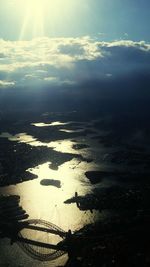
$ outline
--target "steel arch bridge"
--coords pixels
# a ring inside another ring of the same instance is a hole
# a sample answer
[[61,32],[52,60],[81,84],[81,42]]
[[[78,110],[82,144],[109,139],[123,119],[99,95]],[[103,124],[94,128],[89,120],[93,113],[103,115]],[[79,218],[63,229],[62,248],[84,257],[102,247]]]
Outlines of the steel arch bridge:
[[[28,255],[34,259],[41,261],[49,261],[54,260],[66,253],[64,246],[61,247],[61,245],[65,239],[67,234],[66,232],[57,226],[51,223],[44,220],[32,219],[34,220],[29,220],[24,223],[23,227],[19,230],[15,241],[24,252]],[[40,233],[38,240],[35,240],[37,236],[33,236],[33,240],[31,235],[32,231],[35,231]],[[49,235],[49,237],[48,242],[44,242],[47,235]],[[59,243],[54,244],[54,241]],[[27,233],[28,230],[28,235]]]

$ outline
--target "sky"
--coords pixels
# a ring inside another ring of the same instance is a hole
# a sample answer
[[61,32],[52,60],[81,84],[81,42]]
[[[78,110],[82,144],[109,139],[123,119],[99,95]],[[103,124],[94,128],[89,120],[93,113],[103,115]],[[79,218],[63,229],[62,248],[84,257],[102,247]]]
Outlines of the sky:
[[76,37],[90,35],[90,36],[109,41],[117,39],[131,39],[136,41],[141,40],[150,41],[149,28],[149,22],[150,4],[149,0],[86,0],[43,0],[0,0],[0,37],[6,40],[31,39],[34,37],[44,36],[51,37]]
[[149,94],[150,60],[150,36],[149,32],[150,4],[149,0],[75,0],[0,0],[0,89],[1,99],[6,91],[18,89],[18,94],[23,90],[32,89],[37,93],[39,88],[57,92],[61,89],[63,95],[73,95],[84,98],[89,97],[105,98],[123,96],[127,91],[126,98],[132,95],[139,96]]

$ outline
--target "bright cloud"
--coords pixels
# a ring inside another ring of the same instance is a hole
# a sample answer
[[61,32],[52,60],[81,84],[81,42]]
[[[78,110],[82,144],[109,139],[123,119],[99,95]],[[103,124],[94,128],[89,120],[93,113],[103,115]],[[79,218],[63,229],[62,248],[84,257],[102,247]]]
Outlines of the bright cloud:
[[16,85],[15,84],[15,82],[11,81],[0,80],[0,88],[8,87]]
[[55,84],[59,85],[64,84],[78,84],[87,80],[94,79],[108,79],[133,72],[146,69],[149,70],[150,54],[150,44],[148,44],[143,41],[139,42],[135,42],[128,40],[124,40],[109,42],[99,42],[87,36],[80,38],[40,38],[29,41],[8,41],[0,40],[0,87],[9,87],[15,85],[19,86],[34,85],[39,85],[47,84],[51,85]]

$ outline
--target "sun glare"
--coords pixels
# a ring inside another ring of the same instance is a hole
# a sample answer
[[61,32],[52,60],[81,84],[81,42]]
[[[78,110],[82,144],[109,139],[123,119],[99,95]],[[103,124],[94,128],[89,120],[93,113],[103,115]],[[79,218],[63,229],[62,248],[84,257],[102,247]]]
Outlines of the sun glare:
[[74,6],[75,2],[70,0],[53,0],[55,1],[49,0],[15,0],[16,2],[16,7],[18,11],[20,11],[23,16],[23,23],[19,39],[21,40],[25,38],[28,34],[32,35],[32,37],[37,37],[44,36],[45,34],[44,30],[46,26],[47,20],[49,23],[48,25],[50,29],[56,22],[56,24],[64,19],[65,19],[67,14],[69,14],[74,10]]
[[48,0],[26,0],[21,2],[21,8],[24,9],[24,13],[25,13],[23,24],[20,35],[20,40],[23,39],[25,35],[28,30],[32,31],[32,36],[34,37],[39,36],[43,36],[44,34],[44,15],[46,7],[48,4]]

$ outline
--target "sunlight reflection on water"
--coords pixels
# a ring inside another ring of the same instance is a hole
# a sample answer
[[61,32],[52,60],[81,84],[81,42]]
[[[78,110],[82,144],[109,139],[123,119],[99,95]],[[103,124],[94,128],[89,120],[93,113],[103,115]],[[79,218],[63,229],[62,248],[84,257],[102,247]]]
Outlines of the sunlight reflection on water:
[[67,129],[59,129],[60,132],[73,133],[77,133],[84,132],[84,129],[71,130]]
[[[75,192],[78,192],[79,195],[84,195],[90,192],[92,187],[88,180],[86,178],[84,174],[87,170],[91,170],[97,166],[93,163],[88,163],[74,158],[70,161],[60,165],[57,171],[50,169],[51,162],[47,162],[32,169],[28,169],[28,171],[38,176],[38,179],[22,183],[15,186],[10,186],[8,191],[14,194],[17,194],[21,196],[21,203],[24,209],[30,214],[32,218],[43,219],[50,221],[64,229],[67,230],[70,228],[73,230],[83,227],[86,224],[95,221],[99,216],[99,212],[94,211],[92,215],[90,211],[83,212],[79,210],[75,204],[65,205],[64,201],[74,196]],[[15,134],[17,135],[12,135],[8,133],[2,133],[0,137],[4,137],[9,139],[11,141],[16,141],[19,143],[26,143],[32,146],[46,146],[55,150],[61,153],[71,153],[75,154],[88,155],[88,149],[83,149],[79,153],[79,151],[72,148],[73,144],[76,144],[76,142],[69,139],[65,140],[53,141],[48,143],[40,142],[35,138],[25,133]],[[57,188],[53,186],[43,186],[39,183],[43,179],[47,179],[60,180],[61,184],[61,188]]]
[[[49,166],[50,162],[45,163],[34,168],[27,170],[32,173],[38,175],[38,179],[31,181],[22,183],[15,186],[10,186],[7,192],[20,195],[21,199],[21,204],[30,216],[29,218],[44,219],[53,223],[65,230],[71,229],[74,230],[79,229],[88,223],[92,223],[99,218],[99,212],[94,211],[92,214],[88,211],[84,212],[79,210],[75,204],[66,205],[64,202],[67,199],[73,197],[76,191],[81,195],[91,192],[91,186],[90,184],[84,175],[84,173],[89,167],[88,163],[82,162],[81,164],[76,158],[70,161],[63,164],[59,167],[57,171],[50,169]],[[39,182],[43,179],[55,179],[61,181],[61,188],[57,188],[52,186],[41,186]]]
[[41,123],[43,122],[39,123],[32,123],[31,125],[38,127],[43,127],[56,126],[67,125],[71,123],[72,122],[66,122],[54,121],[56,122],[46,123]]
[[[31,146],[37,147],[40,146],[45,146],[49,148],[51,148],[58,152],[65,153],[79,154],[79,151],[72,148],[73,145],[77,143],[76,142],[69,139],[60,140],[48,142],[43,142],[39,141],[35,138],[32,136],[25,133],[21,133],[14,135],[12,135],[6,132],[5,132],[0,135],[0,138],[8,138],[9,141],[12,141],[20,143],[25,143]],[[81,155],[84,150],[80,152]]]
[[37,140],[37,139],[32,136],[25,133],[21,133],[14,135],[12,135],[7,132],[3,132],[0,136],[0,138],[8,138],[9,141],[18,141],[16,142],[31,144],[29,143]]
[[[66,162],[58,167],[58,170],[54,170],[50,168],[51,162],[46,162],[33,168],[28,169],[28,171],[38,176],[38,178],[34,180],[28,181],[12,186],[6,187],[0,190],[0,192],[7,194],[19,195],[21,204],[28,214],[30,219],[39,219],[46,220],[57,225],[66,231],[70,229],[73,231],[81,228],[86,224],[94,222],[103,216],[100,212],[94,210],[92,214],[90,211],[82,211],[78,209],[75,203],[71,204],[64,204],[64,201],[74,196],[76,191],[80,195],[84,195],[91,192],[92,186],[88,179],[85,176],[85,172],[92,170],[97,168],[97,164],[93,162],[88,163],[74,157],[71,161]],[[14,142],[21,143],[25,143],[31,146],[45,146],[61,153],[69,153],[81,155],[84,157],[91,157],[95,159],[99,157],[99,148],[97,148],[97,143],[95,147],[87,137],[78,137],[74,141],[70,139],[53,141],[47,143],[41,142],[36,138],[26,133],[21,133],[14,135],[4,132],[0,136]],[[46,179],[59,180],[61,183],[61,189],[53,186],[42,186],[40,183],[42,179]],[[69,124],[72,122],[64,123],[58,121],[49,124],[41,123],[33,123],[33,125],[37,127],[60,126]],[[73,145],[79,143],[86,143],[92,147],[79,150],[73,148]],[[59,129],[59,131],[74,132],[80,130],[75,130]],[[33,262],[28,264],[28,266],[35,266]],[[56,266],[54,263],[50,263],[51,266]],[[59,260],[57,260],[57,266],[59,265]],[[60,264],[61,266],[63,264],[61,259]],[[38,262],[38,266],[42,266]],[[64,261],[67,259],[64,256]],[[29,260],[27,257],[25,260]]]

